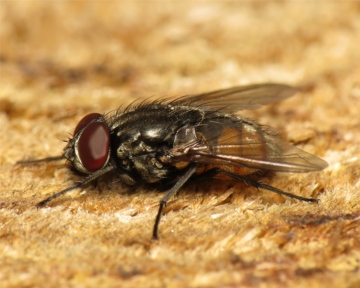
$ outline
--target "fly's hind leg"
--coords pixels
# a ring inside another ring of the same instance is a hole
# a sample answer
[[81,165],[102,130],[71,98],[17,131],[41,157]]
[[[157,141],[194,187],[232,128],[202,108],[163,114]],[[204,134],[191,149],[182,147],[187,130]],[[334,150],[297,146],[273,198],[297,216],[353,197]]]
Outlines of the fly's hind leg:
[[243,182],[248,185],[250,185],[258,189],[262,189],[277,193],[277,194],[285,196],[291,198],[303,201],[317,203],[318,201],[317,199],[313,198],[308,198],[300,196],[287,192],[281,190],[272,186],[264,184],[257,180],[256,180],[237,174],[218,168],[214,168],[207,171],[198,177],[202,180],[207,178],[211,178],[219,174],[222,174],[227,176],[235,180]]
[[[313,202],[317,203],[319,201],[316,199],[303,197],[283,191],[269,185],[264,184],[259,181],[218,168],[214,168],[205,172],[197,177],[196,179],[200,179],[202,180],[211,178],[219,174],[223,174],[235,180],[243,182],[254,187],[258,189],[262,189],[277,193],[277,194],[307,202]],[[157,213],[153,230],[153,239],[158,239],[158,230],[159,224],[161,219],[162,211],[168,201],[189,179],[195,172],[198,166],[192,166],[176,183],[165,196],[160,202],[158,213]]]

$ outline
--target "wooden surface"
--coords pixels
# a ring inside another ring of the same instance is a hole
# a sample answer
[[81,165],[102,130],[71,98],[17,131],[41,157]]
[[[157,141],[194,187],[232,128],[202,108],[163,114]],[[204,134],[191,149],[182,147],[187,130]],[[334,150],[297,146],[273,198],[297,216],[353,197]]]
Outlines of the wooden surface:
[[[0,287],[360,287],[360,40],[360,4],[353,1],[342,4],[334,2],[245,3],[195,2],[152,2],[0,1],[0,246]],[[108,112],[143,96],[177,96],[233,86],[262,82],[279,82],[305,87],[300,94],[282,103],[244,114],[276,128],[298,146],[327,160],[330,166],[322,172],[306,174],[279,174],[264,178],[263,182],[299,195],[316,197],[321,201],[316,205],[290,200],[240,184],[226,183],[211,183],[185,187],[167,206],[160,227],[160,242],[151,241],[152,227],[162,193],[140,189],[133,191],[111,180],[103,181],[76,191],[51,203],[48,208],[38,209],[33,205],[52,194],[71,185],[78,179],[63,162],[26,166],[13,165],[19,160],[59,155],[76,124],[88,111]]]

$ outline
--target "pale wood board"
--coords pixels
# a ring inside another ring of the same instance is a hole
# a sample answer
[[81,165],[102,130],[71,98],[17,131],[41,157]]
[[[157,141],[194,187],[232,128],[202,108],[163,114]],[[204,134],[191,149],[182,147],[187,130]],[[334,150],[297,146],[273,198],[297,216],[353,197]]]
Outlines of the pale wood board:
[[[360,287],[360,44],[360,5],[356,2],[189,2],[155,1],[144,2],[98,1],[0,1],[0,270],[0,287]],[[263,182],[299,195],[316,197],[321,201],[316,205],[289,200],[245,185],[218,183],[185,187],[167,206],[160,227],[160,241],[151,241],[152,226],[162,194],[140,188],[134,192],[119,184],[110,184],[103,181],[76,191],[51,203],[48,208],[36,209],[35,204],[53,193],[71,185],[78,179],[63,162],[26,166],[15,165],[17,160],[59,155],[76,124],[88,111],[108,112],[142,97],[157,96],[177,96],[239,85],[263,82],[277,82],[306,87],[296,96],[279,104],[246,114],[261,123],[275,127],[298,146],[327,160],[330,166],[324,171],[307,174],[279,174],[264,178]]]

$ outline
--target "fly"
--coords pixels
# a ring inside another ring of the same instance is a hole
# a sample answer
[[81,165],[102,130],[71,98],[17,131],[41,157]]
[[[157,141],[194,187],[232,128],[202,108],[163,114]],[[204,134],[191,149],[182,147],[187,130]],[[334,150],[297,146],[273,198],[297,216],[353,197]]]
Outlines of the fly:
[[19,161],[20,165],[66,159],[75,170],[83,174],[84,178],[72,186],[58,192],[38,203],[37,207],[43,207],[50,201],[70,191],[84,186],[105,174],[111,173],[127,185],[146,184],[151,183],[159,187],[165,185],[171,187],[161,201],[155,220],[152,237],[158,240],[158,229],[163,209],[170,198],[175,195],[190,178],[203,177],[238,180],[252,186],[306,202],[318,202],[313,198],[307,198],[289,193],[262,183],[255,178],[262,173],[268,171],[301,173],[321,170],[327,167],[327,162],[288,143],[277,136],[272,130],[246,118],[235,115],[238,110],[253,109],[288,98],[297,92],[295,88],[281,84],[259,84],[247,86],[240,86],[196,95],[184,96],[176,99],[158,100],[137,105],[131,105],[124,110],[118,110],[109,115],[94,113],[88,114],[77,124],[72,137],[68,142],[62,155],[37,160]]

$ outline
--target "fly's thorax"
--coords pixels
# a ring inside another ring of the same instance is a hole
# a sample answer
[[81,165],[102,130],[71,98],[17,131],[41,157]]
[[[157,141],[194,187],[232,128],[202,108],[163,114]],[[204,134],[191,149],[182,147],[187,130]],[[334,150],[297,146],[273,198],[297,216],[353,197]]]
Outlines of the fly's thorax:
[[188,110],[183,107],[164,105],[159,105],[158,102],[155,106],[151,104],[142,106],[137,108],[136,113],[132,111],[126,111],[116,117],[111,119],[112,121],[109,126],[111,127],[111,142],[114,159],[120,169],[143,180],[148,183],[152,183],[160,181],[169,177],[177,168],[163,159],[164,155],[168,155],[168,151],[172,148],[176,134],[181,127],[191,124],[195,125],[199,123],[202,118],[201,110],[197,109]]

